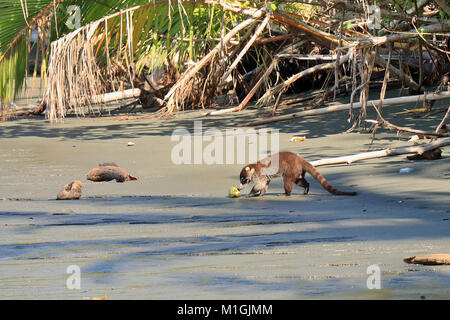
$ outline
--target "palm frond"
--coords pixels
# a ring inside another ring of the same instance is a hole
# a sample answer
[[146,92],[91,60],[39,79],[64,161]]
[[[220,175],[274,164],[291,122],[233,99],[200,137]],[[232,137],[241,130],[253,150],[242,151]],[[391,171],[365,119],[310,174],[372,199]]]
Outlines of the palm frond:
[[[106,90],[113,91],[120,87],[125,80],[131,85],[143,73],[150,73],[161,68],[166,61],[173,61],[180,69],[184,68],[185,63],[207,52],[220,29],[217,24],[212,27],[211,22],[216,23],[216,19],[212,19],[209,14],[221,15],[221,9],[211,10],[207,4],[200,2],[172,3],[168,1],[140,4],[143,1],[130,1],[114,2],[115,8],[107,6],[114,3],[106,1],[102,12],[113,12],[105,16],[100,13],[92,14],[92,3],[81,5],[82,16],[85,21],[100,16],[100,18],[62,37],[52,44],[49,66],[49,78],[47,84],[47,116],[52,120],[65,116],[66,109],[82,115],[87,111],[92,111],[89,98]],[[74,53],[78,52],[79,60],[69,59],[72,63],[66,63],[63,58]],[[87,47],[92,54],[81,54]],[[91,69],[92,75],[80,74]],[[136,4],[138,5],[122,9],[124,5]],[[205,35],[211,38],[205,39]]]
[[30,40],[31,30],[37,26],[37,22],[41,19],[45,19],[55,4],[58,4],[61,0],[57,1],[49,0],[29,0],[25,1],[21,0],[2,1],[2,7],[0,12],[0,98],[3,104],[8,104],[22,87],[28,64],[29,48],[27,44]]

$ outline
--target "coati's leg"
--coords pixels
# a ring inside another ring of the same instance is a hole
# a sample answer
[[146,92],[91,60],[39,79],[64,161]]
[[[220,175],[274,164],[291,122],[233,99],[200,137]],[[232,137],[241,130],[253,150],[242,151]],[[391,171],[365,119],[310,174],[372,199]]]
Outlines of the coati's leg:
[[248,194],[244,197],[247,198],[253,197],[260,196],[262,191],[256,188],[256,186],[253,186],[253,187],[249,194]]
[[304,177],[302,177],[298,178],[295,182],[295,184],[297,184],[299,186],[304,188],[304,195],[308,194],[309,190],[309,184]]
[[270,180],[268,180],[264,182],[258,181],[257,183],[256,181],[252,189],[248,195],[247,194],[246,198],[259,196],[263,196],[267,190],[270,182]]
[[260,195],[261,196],[263,196],[267,190],[270,182],[270,180],[268,180],[264,188],[261,190]]
[[294,179],[291,179],[293,178],[289,176],[285,176],[283,177],[284,185],[285,195],[288,196],[290,196],[294,183]]

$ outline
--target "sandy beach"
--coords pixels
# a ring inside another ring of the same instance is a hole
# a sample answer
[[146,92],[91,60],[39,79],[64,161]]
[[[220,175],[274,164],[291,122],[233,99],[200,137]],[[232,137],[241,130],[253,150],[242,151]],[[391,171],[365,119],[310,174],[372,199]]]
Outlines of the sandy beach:
[[[223,131],[256,118],[267,111],[250,109],[237,114],[202,118],[201,111],[186,111],[169,120],[148,119],[113,121],[111,117],[93,118],[67,117],[63,123],[51,124],[43,119],[18,119],[0,124],[0,299],[88,299],[105,296],[109,299],[436,299],[448,299],[450,295],[450,266],[422,266],[405,264],[402,259],[408,256],[450,252],[450,160],[448,147],[443,149],[443,160],[408,162],[406,155],[362,161],[349,165],[324,166],[317,168],[336,188],[359,192],[355,197],[329,195],[309,174],[310,193],[304,197],[302,189],[295,187],[291,197],[284,197],[281,179],[273,181],[265,197],[251,199],[227,197],[229,187],[238,185],[241,164],[174,164],[170,155],[176,143],[170,139],[174,130],[184,128],[192,132],[195,120],[202,120],[203,129],[214,128]],[[310,161],[408,145],[408,135],[379,129],[373,142],[371,133],[341,133],[347,129],[347,111],[275,123],[266,128],[279,129],[280,149],[297,153]],[[88,171],[105,161],[113,161],[140,180],[122,183],[87,181]],[[384,117],[395,124],[431,130],[439,124],[443,113],[416,119],[414,114],[401,114],[406,105],[385,108]],[[65,184],[76,179],[83,181],[83,194],[80,200],[56,201],[56,195]],[[367,289],[367,267],[377,264],[381,271],[381,289]],[[72,265],[80,266],[81,289],[67,288],[67,268]],[[433,109],[448,107],[448,100],[436,102]],[[291,136],[307,136],[304,142],[290,142]],[[401,168],[412,168],[408,173],[399,173]]]

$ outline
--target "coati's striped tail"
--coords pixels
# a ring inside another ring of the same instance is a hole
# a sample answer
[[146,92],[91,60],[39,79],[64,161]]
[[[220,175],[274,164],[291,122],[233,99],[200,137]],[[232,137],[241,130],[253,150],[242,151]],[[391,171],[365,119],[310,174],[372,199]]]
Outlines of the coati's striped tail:
[[305,161],[305,163],[303,163],[303,169],[307,172],[322,185],[324,189],[325,189],[329,192],[335,195],[356,195],[356,192],[346,192],[338,190],[331,185],[318,171],[316,168],[309,163]]

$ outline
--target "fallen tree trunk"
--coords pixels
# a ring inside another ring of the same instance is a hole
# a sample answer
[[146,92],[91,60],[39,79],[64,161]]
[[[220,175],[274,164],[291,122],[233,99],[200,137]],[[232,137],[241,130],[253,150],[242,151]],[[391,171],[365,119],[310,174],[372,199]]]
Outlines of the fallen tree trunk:
[[382,150],[341,157],[323,159],[309,162],[315,167],[336,164],[350,164],[354,162],[364,160],[383,157],[400,155],[405,154],[417,154],[421,155],[427,151],[435,149],[441,147],[450,145],[450,138],[442,138],[427,144],[417,145],[408,147],[404,147],[392,149],[390,148]]
[[93,96],[91,99],[91,104],[95,104],[106,103],[124,99],[135,98],[140,96],[141,95],[141,91],[138,87],[133,89],[129,89],[122,91],[106,93],[105,94]]
[[[273,117],[267,119],[251,122],[239,126],[256,126],[274,122],[293,119],[308,116],[324,114],[337,111],[341,111],[348,110],[352,104],[340,104],[342,105],[333,106],[322,108],[310,110],[303,111],[295,113]],[[383,100],[383,107],[397,104],[414,103],[421,102],[425,100],[437,100],[441,99],[450,98],[450,92],[443,92],[439,93],[434,93],[423,95],[418,95],[392,98]],[[372,100],[367,102],[368,104],[371,103],[378,105],[381,100]],[[363,104],[360,102],[353,104],[353,108],[360,108]]]
[[414,256],[408,257],[403,259],[404,262],[411,264],[433,265],[450,265],[450,254],[431,254],[433,255],[419,256],[421,257]]

